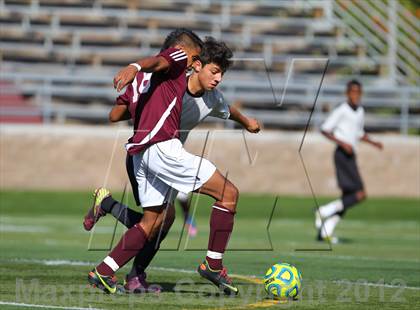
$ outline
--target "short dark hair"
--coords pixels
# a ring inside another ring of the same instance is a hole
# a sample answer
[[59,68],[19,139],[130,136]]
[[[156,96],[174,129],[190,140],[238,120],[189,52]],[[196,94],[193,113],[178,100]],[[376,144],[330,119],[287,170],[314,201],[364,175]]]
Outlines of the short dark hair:
[[162,51],[179,44],[187,47],[198,48],[202,49],[203,47],[203,42],[199,37],[197,34],[195,34],[192,30],[184,28],[178,28],[168,34],[166,38],[162,47]]
[[350,80],[348,83],[347,81],[347,85],[346,90],[348,91],[350,90],[352,86],[358,86],[360,90],[362,89],[362,85],[358,80],[354,79]]
[[214,37],[206,37],[204,43],[203,49],[202,49],[200,54],[199,59],[202,62],[203,66],[210,63],[214,63],[218,65],[224,73],[230,67],[232,63],[230,59],[232,58],[233,54],[231,50],[225,43],[221,41],[217,41]]

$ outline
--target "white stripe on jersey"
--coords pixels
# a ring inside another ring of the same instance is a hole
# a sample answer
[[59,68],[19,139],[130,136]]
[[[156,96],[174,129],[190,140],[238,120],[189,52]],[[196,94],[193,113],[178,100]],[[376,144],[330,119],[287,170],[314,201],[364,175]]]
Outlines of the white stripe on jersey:
[[177,100],[176,96],[171,103],[162,115],[161,117],[155,126],[140,143],[130,143],[126,144],[126,148],[127,152],[131,147],[138,145],[142,145],[147,143],[156,135],[163,125],[168,116],[175,105]]
[[169,55],[172,57],[180,56],[181,54],[185,54],[185,52],[181,50],[174,52]]
[[133,93],[132,101],[135,102],[137,102],[138,98],[137,83],[137,77],[135,77],[132,83]]
[[177,61],[185,59],[189,56],[186,55],[185,56],[176,58],[173,59],[176,61]]

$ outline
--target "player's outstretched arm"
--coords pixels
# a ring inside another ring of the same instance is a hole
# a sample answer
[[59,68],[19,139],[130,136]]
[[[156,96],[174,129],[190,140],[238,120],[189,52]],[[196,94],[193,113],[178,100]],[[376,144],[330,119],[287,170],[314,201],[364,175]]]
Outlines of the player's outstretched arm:
[[129,65],[118,72],[115,76],[113,81],[114,87],[119,92],[126,86],[133,81],[136,75],[139,71],[146,72],[155,72],[160,71],[167,70],[170,66],[168,62],[164,57],[160,56],[154,57],[149,57],[141,59],[136,62]]
[[383,149],[383,144],[381,142],[373,140],[365,133],[361,138],[360,140],[364,142],[368,143],[381,150]]
[[350,155],[354,154],[353,153],[353,147],[349,144],[336,138],[333,134],[333,133],[323,130],[321,130],[321,132],[325,137],[334,142],[339,146],[347,153]]
[[110,122],[117,122],[121,121],[128,120],[132,117],[131,116],[126,105],[115,105],[112,109],[109,114],[109,118]]
[[230,114],[229,119],[231,119],[239,123],[248,131],[252,133],[257,133],[261,130],[259,122],[256,119],[248,117],[241,113],[236,107],[230,106],[229,108]]

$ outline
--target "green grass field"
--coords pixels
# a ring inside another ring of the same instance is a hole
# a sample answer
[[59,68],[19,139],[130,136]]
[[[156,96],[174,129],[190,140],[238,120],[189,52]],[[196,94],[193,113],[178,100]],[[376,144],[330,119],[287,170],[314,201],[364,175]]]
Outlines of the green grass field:
[[[107,249],[119,240],[124,227],[117,226],[114,241],[112,236],[116,222],[109,216],[100,221],[92,235],[82,230],[82,219],[91,202],[91,193],[59,192],[18,192],[2,191],[0,195],[1,218],[0,261],[0,309],[34,308],[39,305],[53,309],[63,307],[113,309],[246,309],[271,308],[316,309],[416,309],[420,308],[420,200],[408,199],[371,199],[350,211],[337,230],[337,235],[344,241],[328,251],[328,245],[316,242],[313,224],[313,198],[279,197],[269,228],[271,240],[267,234],[267,228],[275,197],[242,195],[238,208],[234,230],[224,262],[242,292],[238,297],[224,297],[194,272],[205,255],[208,233],[209,199],[194,200],[199,233],[197,237],[188,240],[184,233],[181,239],[182,217],[180,211],[171,232],[148,271],[148,279],[165,289],[160,295],[107,295],[87,287],[86,273],[107,254]],[[260,280],[270,266],[280,260],[297,265],[303,275],[303,291],[298,301],[275,303],[267,298]],[[129,268],[124,268],[117,275],[121,281]],[[320,204],[329,200],[325,197],[319,199]]]

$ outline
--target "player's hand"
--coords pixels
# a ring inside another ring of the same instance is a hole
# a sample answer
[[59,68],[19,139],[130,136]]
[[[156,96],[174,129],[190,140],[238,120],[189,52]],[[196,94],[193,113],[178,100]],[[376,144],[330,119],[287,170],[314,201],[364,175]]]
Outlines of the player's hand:
[[349,144],[342,142],[340,145],[340,146],[347,154],[352,155],[353,155],[353,147]]
[[133,81],[138,71],[136,67],[135,66],[129,65],[118,72],[115,76],[113,81],[114,87],[119,93],[125,86],[126,86]]
[[373,145],[380,150],[383,150],[383,144],[380,142],[374,142]]
[[248,118],[246,127],[245,127],[247,131],[253,133],[257,133],[259,132],[261,128],[259,123],[256,119],[252,118]]

